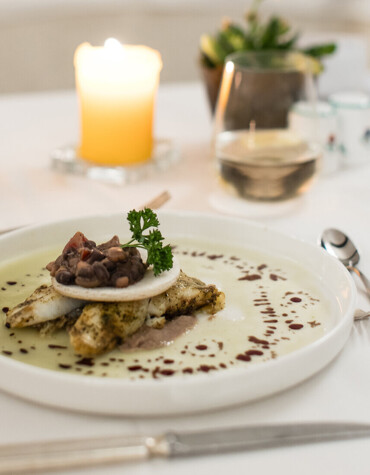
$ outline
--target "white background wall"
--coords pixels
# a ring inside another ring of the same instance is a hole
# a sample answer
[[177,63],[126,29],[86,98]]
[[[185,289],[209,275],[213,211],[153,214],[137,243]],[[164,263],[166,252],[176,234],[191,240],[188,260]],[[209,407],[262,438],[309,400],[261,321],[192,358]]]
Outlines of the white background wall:
[[[199,38],[202,33],[215,31],[219,26],[222,17],[226,15],[240,22],[251,1],[239,0],[0,0],[0,93],[72,88],[74,84],[73,53],[78,44],[87,40],[94,45],[102,44],[107,37],[115,37],[123,42],[147,44],[159,50],[163,56],[164,68],[161,78],[162,82],[192,80],[199,77],[197,63]],[[287,18],[310,38],[319,32],[330,39],[336,39],[339,34],[357,33],[363,36],[370,45],[370,0],[266,0],[261,9],[264,16],[274,12]]]

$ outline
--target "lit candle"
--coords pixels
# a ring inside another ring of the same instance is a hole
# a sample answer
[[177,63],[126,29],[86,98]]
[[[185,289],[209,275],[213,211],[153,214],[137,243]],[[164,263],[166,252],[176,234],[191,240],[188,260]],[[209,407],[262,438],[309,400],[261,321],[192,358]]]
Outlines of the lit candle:
[[159,76],[162,65],[160,54],[153,49],[143,46],[122,46],[117,40],[108,39],[103,47],[93,47],[87,43],[81,44],[76,50],[74,60],[76,76],[76,82],[80,105],[81,125],[81,134],[79,156],[88,161],[102,165],[128,165],[147,161],[151,157],[153,142],[153,116],[155,96],[159,81]]

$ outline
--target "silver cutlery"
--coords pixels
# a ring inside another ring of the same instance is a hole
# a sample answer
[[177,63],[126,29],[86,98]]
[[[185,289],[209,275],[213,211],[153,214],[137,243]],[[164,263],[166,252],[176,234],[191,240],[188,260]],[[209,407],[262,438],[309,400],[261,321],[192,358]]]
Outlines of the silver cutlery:
[[356,309],[354,315],[354,319],[355,321],[362,320],[366,319],[370,317],[370,312],[367,312],[360,309]]
[[366,276],[356,267],[360,258],[357,248],[347,235],[339,230],[331,228],[324,231],[321,237],[321,245],[328,253],[341,261],[346,267],[350,271],[356,274],[361,280],[370,298],[370,283]]
[[46,442],[0,446],[0,474],[39,473],[46,471],[86,467],[90,466],[147,460],[155,457],[170,458],[197,456],[233,451],[262,449],[267,448],[366,437],[370,437],[370,424],[317,422],[313,423],[266,425],[261,425],[209,430],[199,432],[167,433],[157,436],[103,437],[105,438]]
[[[344,264],[349,271],[356,273],[359,277],[364,285],[368,295],[370,296],[370,283],[366,276],[355,266],[358,264],[360,257],[357,248],[347,235],[341,231],[333,228],[325,230],[322,234],[320,241],[321,246],[331,255],[339,260]],[[365,319],[370,317],[370,313],[359,309],[356,309],[354,316],[354,320],[356,321]]]

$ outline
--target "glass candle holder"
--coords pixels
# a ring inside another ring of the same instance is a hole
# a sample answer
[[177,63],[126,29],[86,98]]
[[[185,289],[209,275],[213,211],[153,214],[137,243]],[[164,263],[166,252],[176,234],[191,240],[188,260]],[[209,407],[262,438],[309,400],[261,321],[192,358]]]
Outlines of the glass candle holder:
[[309,188],[318,169],[318,164],[321,153],[320,146],[305,140],[288,126],[288,114],[296,103],[303,100],[314,103],[316,98],[313,76],[312,60],[301,53],[283,52],[240,52],[227,57],[215,114],[213,147],[220,179],[226,189],[243,198],[259,200],[277,200],[289,198],[301,193]]
[[162,172],[179,161],[181,156],[178,146],[170,138],[153,136],[153,120],[156,96],[162,64],[160,53],[146,46],[122,45],[114,38],[109,38],[102,47],[94,47],[85,42],[77,48],[74,59],[77,91],[80,109],[80,140],[78,145],[74,144],[60,146],[51,152],[51,165],[56,172],[81,175],[91,179],[118,185],[133,183]]

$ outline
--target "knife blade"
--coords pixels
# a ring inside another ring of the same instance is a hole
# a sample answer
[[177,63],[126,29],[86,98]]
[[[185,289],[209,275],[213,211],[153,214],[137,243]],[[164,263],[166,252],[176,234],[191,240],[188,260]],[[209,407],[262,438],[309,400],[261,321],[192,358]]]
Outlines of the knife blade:
[[229,428],[215,429],[197,432],[170,432],[157,436],[120,436],[91,439],[82,439],[26,443],[0,446],[0,474],[40,473],[44,471],[57,470],[126,462],[145,460],[155,457],[163,457],[170,458],[196,456],[243,450],[251,450],[309,443],[366,437],[370,437],[370,424],[317,422],[319,423],[260,425]]
[[364,437],[370,437],[370,425],[353,423],[328,423],[321,422],[315,423],[292,424],[259,425],[209,431],[181,433],[166,433],[166,439],[169,444],[169,453],[171,457],[212,454],[229,451],[250,450],[318,442]]

